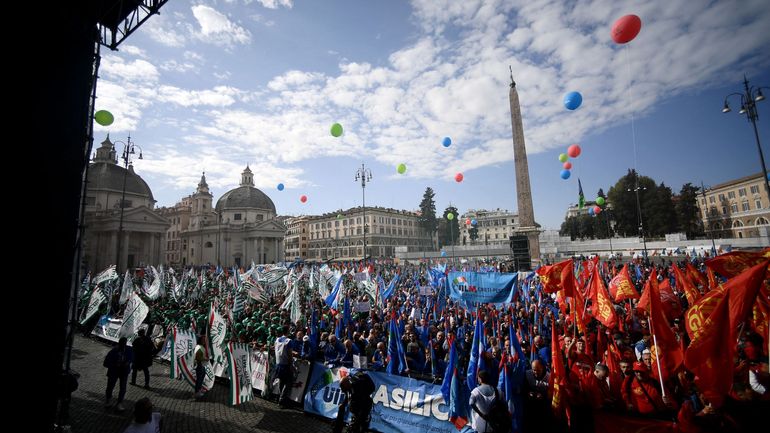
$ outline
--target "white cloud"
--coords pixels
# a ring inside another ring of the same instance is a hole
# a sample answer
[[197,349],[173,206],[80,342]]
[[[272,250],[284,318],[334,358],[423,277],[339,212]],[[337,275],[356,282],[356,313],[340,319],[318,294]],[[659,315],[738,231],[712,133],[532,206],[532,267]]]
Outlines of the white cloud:
[[248,44],[251,40],[251,33],[246,29],[232,22],[223,14],[208,6],[202,5],[197,5],[192,7],[192,11],[194,16],[201,28],[200,33],[195,34],[197,38],[205,42],[223,46],[231,46],[236,43],[241,44]]
[[270,9],[276,9],[280,7],[291,8],[293,7],[293,0],[256,0],[264,7]]
[[181,63],[174,60],[169,60],[160,65],[161,70],[183,73],[190,71],[196,68],[192,63],[188,62]]
[[238,89],[226,86],[217,86],[210,90],[199,90],[195,91],[182,89],[173,86],[163,85],[157,89],[157,100],[164,103],[168,102],[185,107],[196,106],[204,106],[225,107],[233,104],[241,93]]
[[186,35],[188,34],[188,28],[183,21],[184,17],[176,14],[177,21],[173,22],[170,18],[163,14],[158,15],[156,14],[145,22],[140,31],[147,33],[152,40],[162,45],[175,48],[183,47],[186,42]]
[[138,47],[132,45],[126,44],[121,44],[119,47],[119,51],[127,54],[139,57],[146,58],[147,56],[146,51]]
[[157,82],[159,75],[157,68],[152,64],[145,60],[140,59],[128,62],[126,62],[123,58],[116,55],[105,55],[100,66],[100,76],[105,78],[132,81]]

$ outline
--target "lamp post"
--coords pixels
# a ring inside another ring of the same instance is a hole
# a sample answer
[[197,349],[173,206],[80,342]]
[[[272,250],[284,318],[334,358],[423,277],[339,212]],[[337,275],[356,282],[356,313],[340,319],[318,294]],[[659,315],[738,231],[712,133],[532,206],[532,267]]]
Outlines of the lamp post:
[[119,271],[122,242],[123,226],[125,204],[126,186],[128,170],[128,167],[131,163],[131,156],[136,154],[135,149],[139,147],[139,154],[138,159],[143,159],[141,147],[131,142],[130,136],[129,134],[127,142],[115,141],[113,145],[113,151],[115,144],[123,144],[123,150],[120,157],[124,163],[124,172],[122,188],[122,193],[120,205],[120,212],[118,233],[116,257],[116,267]]
[[758,149],[765,185],[765,191],[770,201],[770,182],[761,146],[758,132],[756,124],[758,117],[756,102],[764,101],[765,97],[762,93],[762,89],[770,89],[767,87],[758,87],[750,86],[745,74],[744,77],[744,93],[732,93],[726,96],[722,112],[727,113],[731,111],[727,100],[732,96],[740,96],[741,108],[738,114],[745,114],[747,118],[752,124]]
[[365,198],[365,191],[366,183],[372,181],[372,174],[370,169],[365,168],[363,162],[361,168],[356,171],[355,182],[360,180],[362,189],[362,198],[363,220],[363,257],[364,263],[366,263],[367,251],[366,237],[367,225],[366,217]]
[[646,187],[640,187],[639,182],[639,177],[638,173],[634,169],[635,181],[635,187],[627,189],[628,192],[635,191],[636,200],[638,215],[639,226],[638,227],[640,235],[643,240],[643,251],[645,262],[647,259],[646,237],[644,231],[642,215],[639,194],[639,190],[646,190]]

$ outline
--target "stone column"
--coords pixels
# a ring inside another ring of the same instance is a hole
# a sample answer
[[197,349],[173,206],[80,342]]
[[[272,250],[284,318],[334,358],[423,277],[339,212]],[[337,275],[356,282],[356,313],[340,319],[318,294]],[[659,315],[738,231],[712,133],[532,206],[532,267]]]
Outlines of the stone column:
[[264,255],[264,238],[260,238],[259,243],[259,254],[260,254],[259,258],[261,263],[265,263],[266,261]]
[[128,256],[130,236],[130,231],[124,231],[124,239],[120,242],[122,242],[121,249],[122,249],[121,254],[121,263],[118,267],[118,273],[124,272],[127,268],[128,264]]
[[151,232],[151,233],[146,234],[149,236],[149,248],[148,261],[149,261],[151,265],[155,266],[159,264],[158,259],[155,255],[155,236],[156,234]]

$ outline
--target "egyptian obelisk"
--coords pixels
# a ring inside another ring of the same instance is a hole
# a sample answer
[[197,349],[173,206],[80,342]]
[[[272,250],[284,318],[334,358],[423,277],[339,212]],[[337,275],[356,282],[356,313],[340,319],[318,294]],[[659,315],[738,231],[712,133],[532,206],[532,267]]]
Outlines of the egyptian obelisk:
[[511,72],[511,81],[509,94],[515,169],[519,225],[514,230],[514,235],[524,235],[528,237],[529,254],[533,267],[540,263],[539,230],[535,223],[525,143],[518,92]]

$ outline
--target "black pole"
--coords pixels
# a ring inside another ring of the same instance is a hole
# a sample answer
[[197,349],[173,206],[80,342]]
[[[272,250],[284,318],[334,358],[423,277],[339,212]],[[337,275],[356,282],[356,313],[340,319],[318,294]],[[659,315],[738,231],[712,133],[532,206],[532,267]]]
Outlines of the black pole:
[[757,128],[756,121],[758,118],[758,114],[755,100],[752,89],[749,85],[747,78],[744,75],[744,83],[746,102],[745,104],[747,109],[746,114],[752,124],[758,149],[763,174],[763,178],[765,185],[765,191],[768,196],[768,199],[770,203],[770,179],[768,179],[768,174]]

